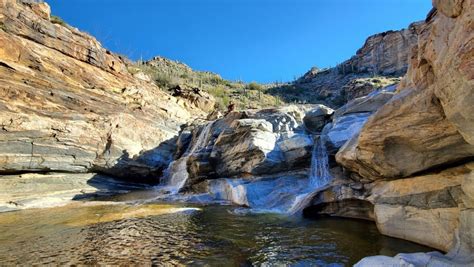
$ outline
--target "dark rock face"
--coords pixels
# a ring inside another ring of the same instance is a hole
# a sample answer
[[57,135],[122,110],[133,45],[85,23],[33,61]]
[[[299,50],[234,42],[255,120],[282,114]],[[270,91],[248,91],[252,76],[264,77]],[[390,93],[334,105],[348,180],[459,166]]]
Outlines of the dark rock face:
[[309,112],[307,112],[303,120],[305,126],[307,130],[313,133],[319,133],[328,122],[331,116],[334,112],[335,111],[323,105],[318,105],[317,107]]

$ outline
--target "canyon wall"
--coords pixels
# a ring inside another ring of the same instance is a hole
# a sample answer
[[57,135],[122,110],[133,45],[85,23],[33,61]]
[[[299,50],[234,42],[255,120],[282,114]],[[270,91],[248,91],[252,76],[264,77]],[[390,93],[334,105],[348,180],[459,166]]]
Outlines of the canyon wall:
[[337,108],[358,97],[364,96],[376,90],[389,85],[398,83],[407,70],[410,62],[410,57],[412,50],[417,43],[419,31],[423,26],[425,22],[417,22],[409,25],[409,28],[396,31],[389,31],[381,33],[368,37],[364,45],[358,50],[354,56],[333,68],[321,69],[314,67],[295,81],[289,85],[274,88],[270,90],[270,93],[277,95],[290,102],[296,101],[299,102],[319,103],[327,105],[333,108]]
[[382,233],[422,243],[446,251],[452,250],[451,254],[459,259],[466,256],[472,255],[473,247],[474,212],[472,202],[473,194],[472,190],[474,145],[473,115],[474,91],[474,46],[472,41],[474,36],[474,0],[457,1],[434,1],[435,9],[430,14],[425,25],[421,27],[418,42],[410,59],[410,66],[408,72],[397,89],[397,94],[371,117],[359,133],[337,153],[336,160],[351,173],[352,179],[373,184],[371,201],[375,204],[375,219]]
[[107,50],[93,37],[51,17],[49,6],[45,3],[35,3],[30,1],[0,0],[0,11],[0,175],[30,172],[101,172],[138,181],[158,182],[157,177],[166,166],[174,149],[174,140],[180,129],[180,125],[192,118],[206,113],[182,99],[172,97],[153,84],[132,75],[127,69],[127,60]]

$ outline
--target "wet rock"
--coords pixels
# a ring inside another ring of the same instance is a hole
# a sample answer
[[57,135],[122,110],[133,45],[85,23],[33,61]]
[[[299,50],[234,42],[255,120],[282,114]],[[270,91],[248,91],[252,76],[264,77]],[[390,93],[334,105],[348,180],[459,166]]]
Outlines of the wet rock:
[[353,137],[359,134],[359,132],[370,116],[372,114],[369,112],[365,112],[361,113],[357,113],[347,114],[334,119],[332,123],[327,124],[322,131],[322,135],[327,136],[326,139],[333,154],[349,140]]
[[70,173],[54,173],[42,174],[26,173],[28,174],[0,176],[0,208],[0,212],[31,208],[43,208],[57,206],[61,206],[76,201],[94,200],[99,198],[128,192],[132,190],[142,189],[146,188],[146,185],[125,183],[106,176],[93,173],[74,174]]

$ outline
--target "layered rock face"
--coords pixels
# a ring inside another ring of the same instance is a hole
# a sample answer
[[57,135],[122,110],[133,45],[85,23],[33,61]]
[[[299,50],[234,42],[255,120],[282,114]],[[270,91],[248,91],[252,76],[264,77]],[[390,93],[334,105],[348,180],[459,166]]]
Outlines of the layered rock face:
[[355,56],[339,65],[338,68],[342,73],[362,73],[366,72],[385,75],[404,75],[408,68],[410,52],[413,47],[417,42],[418,38],[418,29],[422,26],[423,22],[418,22],[410,25],[407,29],[403,29],[399,31],[389,31],[370,36],[366,41],[362,48],[358,50]]
[[[428,245],[444,251],[450,251],[444,258],[439,255],[421,255],[426,263],[446,262],[447,259],[462,263],[471,262],[474,249],[472,241],[472,230],[474,226],[472,203],[472,158],[474,154],[474,147],[472,142],[474,119],[472,109],[474,91],[473,44],[474,26],[472,22],[474,2],[470,0],[460,1],[434,1],[436,9],[430,13],[426,24],[419,29],[419,38],[413,54],[408,72],[397,89],[396,95],[384,105],[370,118],[361,131],[342,147],[336,156],[337,161],[351,174],[353,181],[362,182],[368,196],[364,199],[374,206],[374,219],[382,233]],[[393,260],[399,263],[410,262],[403,255]],[[337,200],[341,201],[352,196],[348,195]]]
[[360,133],[354,155],[348,150],[339,152],[338,159],[340,163],[364,176],[374,179],[402,177],[445,164],[452,163],[474,156],[474,147],[472,141],[474,131],[471,128],[474,123],[471,103],[474,98],[474,86],[472,62],[472,40],[473,33],[471,1],[464,1],[462,12],[456,19],[449,17],[440,9],[422,29],[418,45],[408,73],[399,87],[397,96],[375,114]]
[[102,172],[135,180],[155,180],[169,160],[174,148],[173,144],[181,125],[194,115],[205,114],[193,105],[185,105],[176,98],[163,92],[153,84],[131,76],[123,59],[101,47],[100,43],[90,36],[64,24],[55,24],[50,20],[49,7],[44,3],[25,3],[13,0],[1,0],[0,5],[0,119],[0,174],[9,174],[25,172]]
[[417,44],[419,33],[424,26],[424,22],[418,22],[410,25],[407,29],[403,29],[398,31],[390,31],[374,35],[369,37],[364,44],[351,59],[345,61],[336,67],[322,70],[314,67],[289,87],[273,88],[270,92],[292,101],[296,100],[313,103],[324,103],[330,107],[337,108],[354,99],[360,97],[365,96],[372,92],[389,85],[399,83],[400,79],[407,71],[410,61],[410,57],[412,50]]

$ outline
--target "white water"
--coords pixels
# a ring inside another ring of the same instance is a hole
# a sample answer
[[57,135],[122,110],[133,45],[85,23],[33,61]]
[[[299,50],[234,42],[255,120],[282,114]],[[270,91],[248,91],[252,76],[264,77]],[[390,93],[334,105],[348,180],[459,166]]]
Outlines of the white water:
[[292,206],[287,212],[289,214],[294,214],[300,212],[309,205],[312,200],[319,191],[320,189],[329,184],[332,178],[329,169],[328,155],[325,143],[324,135],[321,135],[318,140],[318,142],[313,145],[310,174],[309,175],[309,185],[308,189],[304,192],[296,196]]
[[177,194],[181,188],[185,185],[189,175],[187,168],[187,164],[188,160],[194,153],[198,152],[202,149],[205,148],[211,136],[211,131],[213,123],[212,121],[204,126],[200,133],[195,141],[191,140],[191,142],[187,149],[184,153],[182,157],[170,163],[170,164],[165,172],[164,185],[162,188],[169,192],[171,194]]
[[310,177],[309,175],[310,184],[311,188],[316,189],[326,185],[331,181],[331,175],[329,171],[329,167],[327,150],[325,144],[324,136],[321,135],[317,143],[313,145],[311,164]]
[[278,177],[252,180],[238,179],[219,179],[211,181],[210,188],[210,194],[217,199],[226,200],[238,205],[244,205],[250,207],[250,212],[263,213],[269,212],[269,213],[294,214],[301,212],[304,208],[308,206],[318,192],[331,181],[331,176],[329,171],[328,156],[323,137],[320,137],[313,147],[310,172],[306,178],[289,174]]

